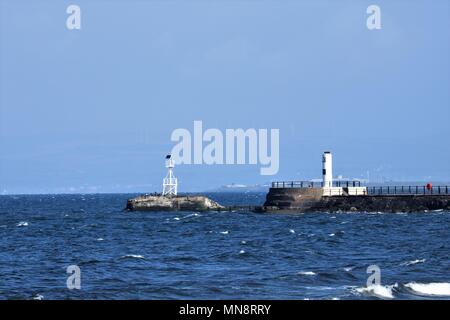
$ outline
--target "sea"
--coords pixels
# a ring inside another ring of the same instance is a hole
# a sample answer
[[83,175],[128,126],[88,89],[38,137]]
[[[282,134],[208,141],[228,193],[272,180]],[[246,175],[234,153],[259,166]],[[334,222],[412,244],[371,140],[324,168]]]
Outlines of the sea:
[[[127,200],[136,194],[66,194],[62,195],[0,195],[0,299],[257,299],[342,299],[450,299],[450,212],[440,211],[413,213],[358,212],[274,214],[245,212],[128,212],[124,210]],[[265,193],[225,193],[206,194],[223,205],[261,205],[264,201]]]

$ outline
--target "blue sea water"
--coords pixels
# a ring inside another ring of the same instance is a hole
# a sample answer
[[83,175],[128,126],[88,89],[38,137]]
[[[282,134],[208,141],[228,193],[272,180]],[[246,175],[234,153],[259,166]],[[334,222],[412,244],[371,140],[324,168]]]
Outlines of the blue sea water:
[[[80,194],[74,195],[32,195],[0,196],[0,299],[380,299],[450,299],[450,212],[406,213],[360,213],[261,214],[248,212],[212,213],[178,212],[123,212],[127,200],[132,194]],[[262,204],[265,194],[214,193],[208,195],[222,204]],[[67,275],[66,270],[69,265],[78,265],[81,271],[81,290],[69,290],[66,285]],[[378,265],[381,273],[381,285],[366,287],[369,265]]]

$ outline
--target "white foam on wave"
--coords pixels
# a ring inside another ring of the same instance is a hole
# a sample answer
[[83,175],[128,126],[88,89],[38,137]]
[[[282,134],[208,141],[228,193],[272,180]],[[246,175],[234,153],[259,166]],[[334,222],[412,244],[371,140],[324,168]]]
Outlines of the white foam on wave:
[[33,299],[34,300],[43,300],[44,298],[44,296],[39,294],[38,294],[34,296]]
[[240,250],[239,254],[245,254],[246,253],[245,250]]
[[353,270],[355,268],[353,267],[344,267],[344,269],[343,267],[344,271],[349,272]]
[[289,232],[293,234],[295,234],[295,230],[293,229],[289,229]]
[[414,292],[421,295],[434,296],[450,296],[450,283],[420,283],[413,282],[405,284],[405,286]]
[[141,255],[130,254],[122,256],[122,258],[130,258],[141,259],[145,259],[145,257]]
[[192,217],[197,217],[201,215],[197,213],[192,213],[194,214],[189,214],[181,218],[184,219]]
[[331,237],[335,236],[335,233],[332,233],[328,235]]
[[178,217],[173,218],[174,220],[179,221],[181,219]]
[[383,299],[394,299],[393,290],[394,287],[398,287],[397,283],[393,285],[382,286],[384,285],[371,285],[367,287],[357,288],[355,289],[358,293],[366,295],[373,296]]
[[427,260],[425,259],[418,259],[414,260],[402,263],[401,265],[406,266],[414,265],[419,263],[423,263]]
[[316,274],[315,272],[309,271],[302,271],[297,273],[298,275],[311,276],[315,276]]
[[102,238],[98,238],[95,240],[100,241],[104,241],[104,239]]
[[29,225],[28,222],[24,221],[22,221],[18,223],[17,226],[17,227],[28,226]]
[[230,232],[228,230],[226,231],[221,231],[220,233],[224,235],[226,235]]

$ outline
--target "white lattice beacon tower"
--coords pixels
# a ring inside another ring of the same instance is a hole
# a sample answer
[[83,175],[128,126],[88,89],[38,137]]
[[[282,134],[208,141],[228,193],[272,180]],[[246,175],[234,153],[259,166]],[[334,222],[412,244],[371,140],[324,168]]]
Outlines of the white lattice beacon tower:
[[330,151],[325,151],[323,155],[323,187],[326,188],[330,188],[333,186],[332,169],[332,155]]
[[168,170],[168,172],[166,176],[163,180],[163,190],[162,195],[165,196],[176,196],[177,194],[177,178],[174,177],[173,171],[175,164],[169,153],[166,157],[166,167]]

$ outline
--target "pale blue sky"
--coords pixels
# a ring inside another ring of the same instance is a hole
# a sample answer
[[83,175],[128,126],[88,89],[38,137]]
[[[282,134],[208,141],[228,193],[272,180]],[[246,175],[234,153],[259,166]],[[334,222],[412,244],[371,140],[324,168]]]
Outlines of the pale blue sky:
[[[449,120],[450,116],[450,2],[445,0],[427,1],[259,1],[255,0],[209,1],[34,1],[0,0],[0,193],[95,192],[133,192],[160,191],[160,184],[165,172],[163,165],[164,156],[174,145],[169,136],[175,128],[192,128],[194,120],[202,120],[205,128],[280,128],[280,170],[277,176],[260,176],[258,166],[180,166],[176,168],[181,191],[197,191],[232,183],[253,184],[279,179],[304,179],[320,177],[322,151],[330,149],[334,155],[335,173],[350,177],[366,177],[368,170],[372,179],[417,180],[450,180]],[[66,7],[74,2],[82,9],[82,30],[69,31],[66,27]],[[366,7],[371,4],[380,5],[382,15],[382,30],[369,31],[366,26]]]

